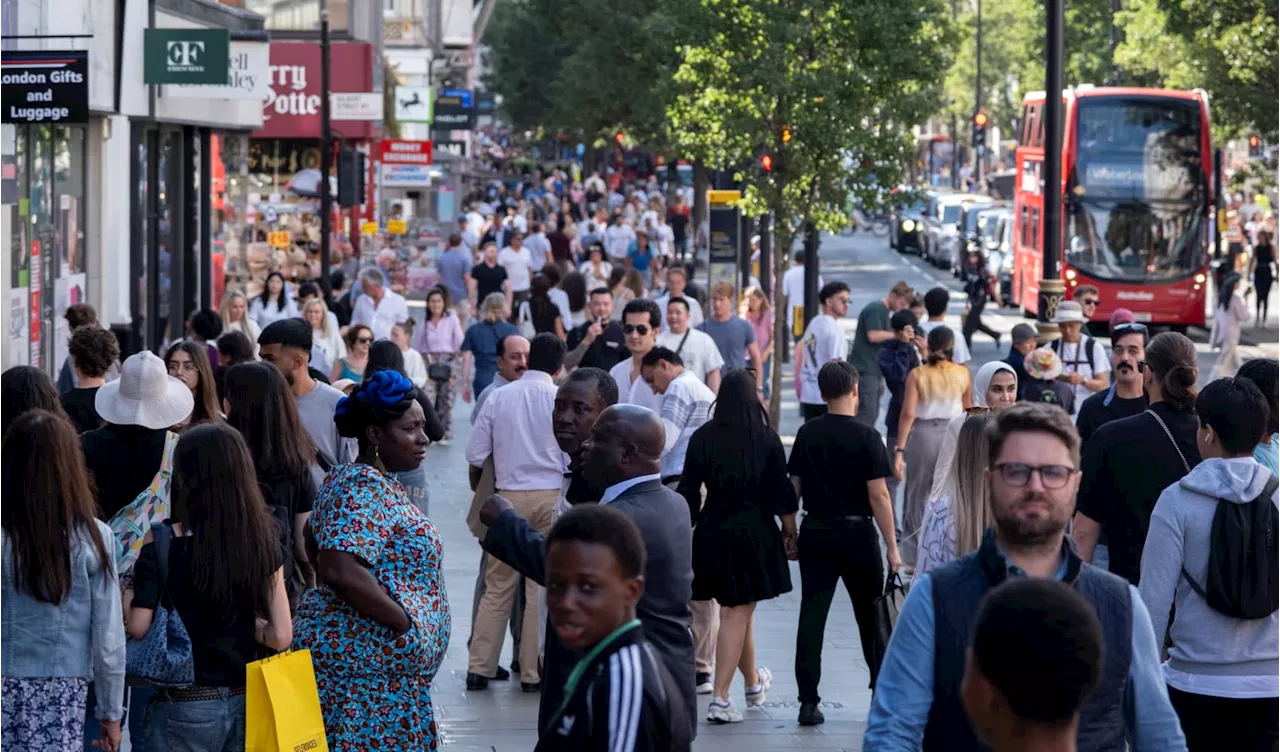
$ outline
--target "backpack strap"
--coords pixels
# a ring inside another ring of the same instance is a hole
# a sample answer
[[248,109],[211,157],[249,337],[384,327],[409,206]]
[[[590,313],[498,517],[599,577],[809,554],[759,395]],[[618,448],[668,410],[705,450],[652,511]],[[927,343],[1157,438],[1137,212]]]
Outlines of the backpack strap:
[[[1249,503],[1255,504],[1261,501],[1269,501],[1270,497],[1275,494],[1278,488],[1280,488],[1280,483],[1274,475],[1270,475],[1266,483],[1262,492]],[[1191,576],[1183,565],[1181,570],[1181,574],[1193,591],[1201,598],[1208,601],[1208,596],[1204,588],[1199,585]],[[1217,502],[1219,505],[1223,503],[1233,503],[1219,498]]]

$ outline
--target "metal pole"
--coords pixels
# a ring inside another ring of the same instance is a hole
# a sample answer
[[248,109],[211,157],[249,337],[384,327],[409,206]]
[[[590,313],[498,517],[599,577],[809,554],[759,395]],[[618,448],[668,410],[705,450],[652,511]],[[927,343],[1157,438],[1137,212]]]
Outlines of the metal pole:
[[1217,218],[1219,207],[1224,206],[1222,195],[1222,162],[1223,152],[1221,148],[1214,151],[1213,172],[1213,200],[1210,206],[1210,221],[1212,244],[1212,257],[1216,259],[1221,256],[1221,241]]
[[759,218],[760,252],[760,273],[759,277],[762,291],[768,300],[772,300],[773,280],[773,252],[771,218],[771,214],[766,213]]
[[[959,189],[959,151],[957,135],[957,122],[954,112],[951,117],[950,128],[950,135],[952,147],[951,162],[951,185],[953,189]],[[957,0],[952,0],[951,5],[953,24],[958,20],[958,13]]]
[[[975,114],[982,111],[982,0],[976,0],[976,43],[975,52],[976,56],[975,97]],[[981,183],[985,148],[982,144],[975,144],[974,183],[976,187]]]
[[805,270],[804,277],[804,316],[806,328],[811,320],[819,314],[819,306],[818,297],[819,287],[818,282],[820,275],[818,252],[820,241],[820,236],[818,231],[811,222],[806,228],[804,247]]
[[1045,137],[1043,246],[1043,266],[1037,302],[1038,326],[1042,343],[1060,337],[1057,325],[1049,323],[1064,295],[1065,289],[1061,273],[1062,216],[1062,138],[1063,0],[1046,0],[1046,100],[1043,117]]
[[332,159],[331,149],[333,136],[331,116],[330,87],[330,33],[327,0],[320,0],[321,34],[321,90],[321,132],[320,165],[321,177],[320,246],[321,278],[326,280],[330,277],[331,253],[331,222],[332,200],[330,184],[330,175]]

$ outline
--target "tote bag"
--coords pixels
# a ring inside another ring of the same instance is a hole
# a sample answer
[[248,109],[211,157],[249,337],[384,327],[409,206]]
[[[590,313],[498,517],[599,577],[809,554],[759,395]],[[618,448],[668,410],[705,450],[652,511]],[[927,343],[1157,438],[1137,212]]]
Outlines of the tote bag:
[[898,618],[906,593],[899,575],[895,572],[888,575],[886,582],[884,593],[873,602],[873,629],[871,654],[867,656],[867,660],[871,678],[871,688],[874,688],[876,680],[889,644],[892,632]]
[[246,752],[293,752],[300,749],[309,752],[327,752],[328,747],[310,650],[289,651],[248,664],[246,668]]
[[118,576],[121,580],[122,588],[126,587],[128,580],[143,544],[147,532],[170,517],[171,510],[170,497],[173,459],[179,435],[168,431],[160,467],[150,485],[131,502],[115,514],[109,522],[117,544],[116,556]]

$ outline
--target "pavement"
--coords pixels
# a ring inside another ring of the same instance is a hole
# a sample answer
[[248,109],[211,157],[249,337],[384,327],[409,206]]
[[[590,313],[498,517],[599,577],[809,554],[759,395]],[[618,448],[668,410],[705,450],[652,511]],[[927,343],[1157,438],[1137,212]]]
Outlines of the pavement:
[[[455,440],[449,445],[429,448],[430,516],[444,538],[444,570],[453,616],[453,638],[432,690],[433,702],[444,746],[459,752],[503,752],[535,748],[538,696],[521,692],[518,681],[492,682],[488,691],[466,692],[465,684],[472,595],[481,551],[463,521],[471,500],[464,451],[470,432],[470,406],[459,401],[454,414]],[[746,711],[742,724],[712,726],[701,719],[694,749],[700,752],[746,752],[792,748],[804,750],[860,750],[871,697],[868,672],[847,593],[838,588],[826,629],[821,690],[826,724],[816,727],[799,727],[795,721],[799,706],[793,668],[795,637],[799,608],[799,570],[792,562],[792,592],[758,605],[755,634],[758,662],[771,668],[775,683],[763,708]],[[940,285],[953,291],[948,323],[959,333],[963,297],[956,279],[911,255],[902,255],[888,248],[887,240],[860,233],[850,237],[824,236],[820,257],[824,279],[846,281],[851,287],[850,318],[841,322],[852,337],[857,313],[867,302],[884,296],[896,281],[903,278],[920,292]],[[989,360],[1000,360],[1008,353],[1008,331],[1025,320],[1015,309],[990,309],[983,319],[1004,336],[998,349],[985,335],[976,335],[972,349],[974,371]],[[788,365],[785,369],[781,435],[789,447],[801,422]],[[1255,344],[1241,346],[1242,357],[1277,357],[1276,328],[1246,330]],[[1191,336],[1197,343],[1202,384],[1207,382],[1217,356],[1207,346],[1207,331],[1192,329]],[[737,676],[731,693],[736,707],[744,710],[742,679]],[[710,695],[699,696],[699,713],[703,720]],[[504,646],[502,664],[509,665],[512,657],[510,641]]]

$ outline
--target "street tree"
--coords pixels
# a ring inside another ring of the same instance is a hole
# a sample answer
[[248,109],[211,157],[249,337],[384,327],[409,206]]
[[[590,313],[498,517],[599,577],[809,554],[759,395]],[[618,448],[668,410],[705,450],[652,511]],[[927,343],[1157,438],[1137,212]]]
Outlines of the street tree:
[[[672,79],[674,91],[666,110],[673,142],[678,152],[712,169],[734,170],[745,189],[740,208],[751,217],[771,212],[775,231],[774,278],[780,280],[796,239],[808,225],[834,232],[847,222],[846,204],[857,199],[873,205],[884,202],[889,189],[901,182],[903,169],[912,159],[911,127],[935,112],[954,39],[949,16],[941,0],[918,0],[912,3],[868,3],[863,0],[669,0],[673,28],[680,29],[679,64]],[[770,418],[776,428],[780,416],[781,368],[773,369]],[[774,363],[780,363],[786,315],[775,316]],[[775,285],[775,311],[788,310],[782,285]]]

